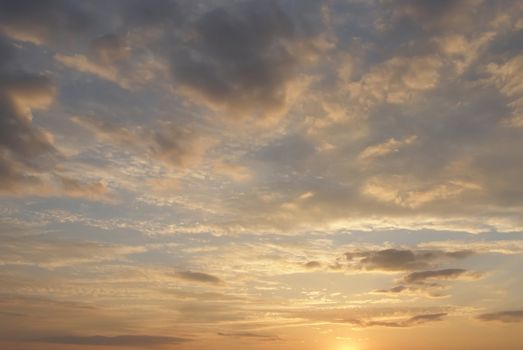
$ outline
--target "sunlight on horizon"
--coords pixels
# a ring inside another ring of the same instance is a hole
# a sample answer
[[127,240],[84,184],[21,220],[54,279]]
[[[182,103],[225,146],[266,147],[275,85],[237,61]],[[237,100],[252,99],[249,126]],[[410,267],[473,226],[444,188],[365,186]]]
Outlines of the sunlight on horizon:
[[356,345],[350,344],[343,344],[332,350],[365,350],[361,347]]

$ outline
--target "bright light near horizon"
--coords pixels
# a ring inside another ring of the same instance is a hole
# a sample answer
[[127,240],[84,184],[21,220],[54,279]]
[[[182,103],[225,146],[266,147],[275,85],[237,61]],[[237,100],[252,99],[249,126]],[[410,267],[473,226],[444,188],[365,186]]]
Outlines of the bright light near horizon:
[[354,344],[342,344],[335,349],[338,350],[362,350],[361,348]]

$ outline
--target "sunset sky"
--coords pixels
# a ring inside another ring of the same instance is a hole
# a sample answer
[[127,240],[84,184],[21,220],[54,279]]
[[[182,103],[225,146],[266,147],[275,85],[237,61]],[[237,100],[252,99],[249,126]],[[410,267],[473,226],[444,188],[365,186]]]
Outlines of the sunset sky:
[[0,0],[0,350],[522,350],[523,338],[523,0]]

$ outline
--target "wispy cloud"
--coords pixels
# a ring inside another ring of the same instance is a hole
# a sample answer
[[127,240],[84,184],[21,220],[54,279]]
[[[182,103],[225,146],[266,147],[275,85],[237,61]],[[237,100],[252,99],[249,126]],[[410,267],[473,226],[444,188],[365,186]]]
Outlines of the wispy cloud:
[[523,322],[523,310],[510,310],[506,311],[502,311],[482,314],[476,317],[482,321],[495,321],[505,323],[514,323]]
[[440,297],[449,297],[445,292],[446,292],[447,287],[437,282],[440,281],[446,281],[465,280],[472,281],[480,279],[484,274],[476,272],[466,271],[468,270],[455,268],[453,269],[432,270],[412,272],[406,275],[397,282],[397,285],[389,289],[385,289],[374,291],[377,293],[381,293],[393,295],[405,294],[424,295],[437,298]]
[[171,344],[180,344],[189,341],[189,339],[174,337],[163,336],[141,335],[129,335],[107,336],[102,336],[97,335],[93,336],[60,336],[43,338],[37,339],[37,341],[46,343],[55,344],[88,345],[103,346],[154,346]]
[[215,276],[203,272],[183,271],[174,273],[174,276],[183,280],[193,282],[208,284],[216,285],[220,285],[224,283],[221,279]]
[[356,251],[344,253],[349,266],[368,270],[404,271],[427,268],[437,262],[444,260],[454,260],[463,259],[473,254],[473,251],[467,250],[455,251],[427,250],[416,250],[389,248],[391,249],[379,250]]
[[220,332],[218,335],[226,337],[238,338],[257,339],[264,341],[276,341],[281,340],[279,337],[272,335],[256,333],[247,332],[225,333]]

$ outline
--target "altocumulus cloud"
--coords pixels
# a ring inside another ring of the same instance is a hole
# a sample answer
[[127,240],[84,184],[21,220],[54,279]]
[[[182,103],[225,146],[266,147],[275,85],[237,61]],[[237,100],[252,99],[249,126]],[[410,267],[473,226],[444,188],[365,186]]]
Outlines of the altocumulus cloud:
[[111,123],[100,119],[87,117],[75,116],[72,121],[94,134],[97,139],[103,142],[117,146],[126,152],[133,151],[137,156],[145,158],[152,157],[170,167],[185,168],[197,165],[214,142],[210,136],[200,131],[195,128],[183,127],[171,122],[164,122],[154,127],[148,128],[127,126],[122,124]]

